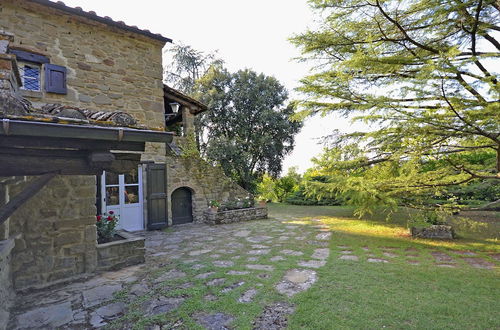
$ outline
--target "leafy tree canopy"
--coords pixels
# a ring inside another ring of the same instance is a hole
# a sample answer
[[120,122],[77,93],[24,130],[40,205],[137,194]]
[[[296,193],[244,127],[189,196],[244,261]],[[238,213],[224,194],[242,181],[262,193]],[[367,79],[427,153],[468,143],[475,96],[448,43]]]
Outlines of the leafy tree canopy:
[[315,72],[303,79],[300,89],[306,97],[296,118],[319,113],[335,112],[369,124],[372,130],[347,134],[333,132],[327,152],[316,160],[318,172],[331,178],[326,182],[317,184],[311,189],[325,193],[340,191],[348,195],[351,202],[359,206],[360,213],[368,212],[378,205],[395,206],[402,203],[419,207],[426,203],[430,196],[439,195],[447,186],[464,185],[476,180],[492,180],[498,182],[500,178],[500,130],[499,73],[500,43],[497,39],[499,30],[500,4],[493,0],[310,0],[311,7],[320,14],[321,24],[318,29],[295,36],[291,40],[303,51],[303,59],[313,61],[317,64]]
[[234,179],[247,190],[254,191],[256,179],[266,172],[273,176],[277,176],[281,172],[283,157],[293,149],[295,135],[300,130],[302,123],[291,121],[290,117],[294,112],[294,108],[286,103],[288,96],[286,89],[275,78],[246,69],[232,74],[220,66],[212,66],[204,76],[197,81],[195,96],[208,105],[209,110],[203,114],[203,134],[204,140],[201,144],[201,148],[206,158],[220,164],[227,175]]

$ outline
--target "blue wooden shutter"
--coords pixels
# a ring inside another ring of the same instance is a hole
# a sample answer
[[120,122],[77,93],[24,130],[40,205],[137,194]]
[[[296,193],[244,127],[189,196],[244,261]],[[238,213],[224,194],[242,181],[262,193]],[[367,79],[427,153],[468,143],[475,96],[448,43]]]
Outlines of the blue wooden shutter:
[[59,94],[67,94],[66,77],[66,72],[67,72],[65,67],[52,64],[45,64],[45,88],[46,92],[54,93]]

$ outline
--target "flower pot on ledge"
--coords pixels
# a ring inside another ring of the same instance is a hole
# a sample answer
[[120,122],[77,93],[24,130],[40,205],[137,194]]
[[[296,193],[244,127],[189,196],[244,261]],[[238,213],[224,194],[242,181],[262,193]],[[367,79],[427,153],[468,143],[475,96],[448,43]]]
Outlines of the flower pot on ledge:
[[216,206],[211,206],[209,209],[210,212],[213,213],[217,213],[219,208]]
[[260,200],[258,203],[257,207],[264,208],[267,206],[267,202],[264,200]]

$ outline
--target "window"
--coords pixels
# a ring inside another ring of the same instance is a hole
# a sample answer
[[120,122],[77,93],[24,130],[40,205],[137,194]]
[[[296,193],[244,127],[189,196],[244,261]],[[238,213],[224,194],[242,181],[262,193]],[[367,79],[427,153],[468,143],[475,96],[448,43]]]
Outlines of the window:
[[41,67],[36,64],[19,62],[19,68],[22,84],[21,89],[25,90],[34,91],[41,91]]
[[12,49],[11,53],[15,54],[20,68],[20,73],[23,86],[20,88],[27,91],[42,92],[42,78],[44,81],[43,85],[46,93],[67,94],[66,77],[67,71],[65,67],[51,64],[49,58],[45,56],[17,49]]

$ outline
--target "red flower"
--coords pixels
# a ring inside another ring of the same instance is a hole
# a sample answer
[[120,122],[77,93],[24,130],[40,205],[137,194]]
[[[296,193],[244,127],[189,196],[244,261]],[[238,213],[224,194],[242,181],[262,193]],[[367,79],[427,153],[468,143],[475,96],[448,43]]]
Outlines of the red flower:
[[112,216],[108,216],[107,219],[108,221],[112,221],[113,219],[113,217]]
[[101,221],[102,217],[103,216],[100,215],[96,216],[97,222]]
[[109,214],[112,215],[114,214],[114,211],[109,211]]

